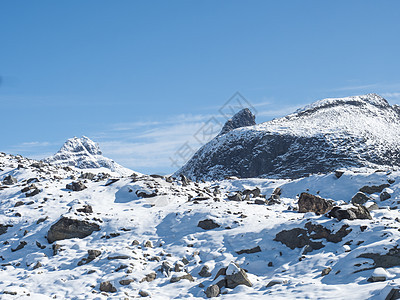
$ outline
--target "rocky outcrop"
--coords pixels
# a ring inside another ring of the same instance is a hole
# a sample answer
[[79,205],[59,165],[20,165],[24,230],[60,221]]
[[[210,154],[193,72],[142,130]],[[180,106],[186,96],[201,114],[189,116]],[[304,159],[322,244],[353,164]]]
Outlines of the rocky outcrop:
[[73,182],[69,184],[66,185],[66,189],[68,189],[74,191],[81,191],[87,188],[81,181],[76,181],[78,182]]
[[282,243],[291,249],[300,248],[307,246],[305,249],[305,253],[306,253],[323,248],[325,245],[319,239],[326,239],[326,241],[336,243],[341,242],[344,237],[348,235],[351,231],[351,229],[348,229],[349,225],[344,225],[334,234],[330,229],[326,228],[321,225],[309,222],[305,224],[305,228],[295,228],[288,230],[283,230],[277,234],[274,240]]
[[51,226],[49,231],[47,235],[47,239],[49,243],[54,243],[52,242],[65,239],[76,238],[84,238],[88,236],[94,232],[100,230],[100,226],[95,223],[91,223],[87,221],[71,219],[72,218],[62,217],[61,219]]
[[254,114],[247,108],[241,110],[225,123],[219,135],[222,135],[227,133],[235,129],[248,126],[256,125],[255,118]]

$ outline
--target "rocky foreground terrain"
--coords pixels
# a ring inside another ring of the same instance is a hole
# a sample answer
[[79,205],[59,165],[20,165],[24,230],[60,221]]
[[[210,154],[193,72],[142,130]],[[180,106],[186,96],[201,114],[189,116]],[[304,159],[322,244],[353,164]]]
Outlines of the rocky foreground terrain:
[[124,176],[106,169],[78,169],[74,167],[60,167],[0,152],[0,299],[128,299],[140,297],[150,297],[156,299],[171,299],[216,297],[227,299],[384,299],[390,294],[395,299],[400,279],[400,250],[398,246],[400,235],[400,172],[364,169],[339,171],[296,179],[239,179],[234,177],[212,182],[193,182],[184,177],[174,178],[166,176],[133,174]]

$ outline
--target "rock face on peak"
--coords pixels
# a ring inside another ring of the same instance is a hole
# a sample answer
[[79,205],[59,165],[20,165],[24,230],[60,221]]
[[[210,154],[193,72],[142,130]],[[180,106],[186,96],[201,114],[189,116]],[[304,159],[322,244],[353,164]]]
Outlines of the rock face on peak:
[[197,151],[194,155],[175,175],[183,174],[189,178],[196,180],[202,179],[211,180],[221,179],[227,176],[236,176],[244,178],[259,177],[296,178],[319,172],[331,172],[338,168],[360,167],[383,168],[387,167],[400,166],[400,140],[398,136],[400,129],[400,110],[396,105],[392,106],[381,96],[373,94],[352,97],[324,99],[307,106],[289,115],[260,124],[224,131]]
[[80,169],[105,168],[122,175],[130,175],[134,172],[103,156],[98,144],[87,137],[84,136],[80,138],[75,137],[67,140],[58,152],[52,156],[45,159],[43,161],[51,164],[63,167],[72,166]]
[[219,135],[222,135],[227,133],[235,129],[248,126],[256,125],[255,118],[254,114],[247,108],[241,110],[225,123]]

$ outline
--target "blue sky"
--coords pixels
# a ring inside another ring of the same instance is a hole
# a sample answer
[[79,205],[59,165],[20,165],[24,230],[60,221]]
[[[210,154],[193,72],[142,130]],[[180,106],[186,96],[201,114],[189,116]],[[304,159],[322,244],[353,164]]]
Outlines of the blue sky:
[[5,1],[0,1],[0,114],[2,122],[0,151],[36,158],[44,157],[56,152],[68,137],[86,135],[99,143],[105,155],[130,168],[147,173],[166,173],[174,171],[170,159],[183,144],[189,143],[193,149],[200,145],[192,136],[213,116],[223,123],[218,110],[237,90],[257,109],[257,122],[263,122],[290,112],[301,106],[323,98],[353,95],[375,92],[381,94],[391,103],[400,103],[400,1],[120,1]]

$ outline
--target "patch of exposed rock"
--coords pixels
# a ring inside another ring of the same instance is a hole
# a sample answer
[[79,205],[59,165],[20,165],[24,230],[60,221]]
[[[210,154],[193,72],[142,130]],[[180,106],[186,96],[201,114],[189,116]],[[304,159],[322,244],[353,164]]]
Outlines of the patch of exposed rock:
[[369,212],[367,208],[361,205],[356,205],[353,207],[351,207],[347,209],[339,207],[338,206],[333,208],[328,214],[329,217],[332,217],[338,219],[339,221],[345,219],[351,220],[360,219],[372,219],[372,217]]
[[301,228],[295,228],[288,230],[283,230],[277,234],[274,240],[282,243],[291,249],[300,248],[307,246],[304,251],[305,254],[309,252],[323,248],[325,245],[320,241],[316,241],[314,240],[326,239],[326,241],[336,243],[340,242],[346,236],[351,232],[351,229],[348,229],[349,225],[344,225],[335,233],[321,225],[309,222],[305,224],[305,229]]
[[91,223],[87,221],[72,219],[66,217],[62,217],[61,219],[51,226],[49,231],[47,235],[47,239],[51,244],[55,241],[66,239],[75,238],[84,238],[90,235],[94,231],[100,231],[100,226],[95,223]]

